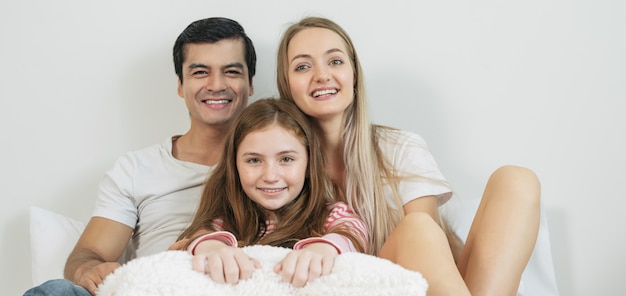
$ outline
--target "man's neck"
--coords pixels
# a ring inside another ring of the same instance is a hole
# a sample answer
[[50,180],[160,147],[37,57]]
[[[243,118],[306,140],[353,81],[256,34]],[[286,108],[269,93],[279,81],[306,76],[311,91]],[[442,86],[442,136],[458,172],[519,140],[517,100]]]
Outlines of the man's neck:
[[186,133],[173,141],[172,146],[172,153],[175,158],[179,160],[196,163],[204,165],[212,166],[218,163],[222,156],[226,138],[227,128],[215,127],[196,129],[192,128]]

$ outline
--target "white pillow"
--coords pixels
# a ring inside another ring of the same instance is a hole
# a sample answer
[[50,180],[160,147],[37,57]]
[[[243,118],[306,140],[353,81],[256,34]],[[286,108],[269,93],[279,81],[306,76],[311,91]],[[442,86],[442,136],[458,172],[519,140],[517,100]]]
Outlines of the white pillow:
[[234,285],[214,283],[208,276],[192,270],[191,255],[183,251],[167,251],[148,256],[138,258],[128,262],[108,276],[100,286],[98,292],[98,296],[123,296],[184,295],[188,296],[199,295],[320,295],[326,296],[337,295],[409,295],[422,296],[426,295],[427,283],[420,273],[408,270],[387,260],[360,253],[346,253],[336,257],[335,264],[332,273],[317,279],[300,288],[294,288],[291,284],[282,282],[279,275],[273,272],[274,265],[281,260],[290,249],[277,247],[256,245],[242,248],[248,255],[260,261],[262,268],[254,271],[252,278]]
[[74,247],[85,226],[85,223],[38,207],[30,207],[30,229],[31,251],[31,265],[32,279],[34,287],[50,279],[58,279],[63,278],[63,271],[66,259]]

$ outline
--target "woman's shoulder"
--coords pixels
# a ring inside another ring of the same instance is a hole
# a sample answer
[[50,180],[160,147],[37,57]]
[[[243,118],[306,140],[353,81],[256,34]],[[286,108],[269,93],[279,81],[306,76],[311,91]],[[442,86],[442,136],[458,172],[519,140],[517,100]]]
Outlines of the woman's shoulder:
[[374,128],[374,133],[377,138],[378,143],[381,148],[388,148],[400,146],[409,146],[416,145],[420,147],[425,148],[426,144],[425,140],[418,134],[414,132],[380,125],[376,125]]

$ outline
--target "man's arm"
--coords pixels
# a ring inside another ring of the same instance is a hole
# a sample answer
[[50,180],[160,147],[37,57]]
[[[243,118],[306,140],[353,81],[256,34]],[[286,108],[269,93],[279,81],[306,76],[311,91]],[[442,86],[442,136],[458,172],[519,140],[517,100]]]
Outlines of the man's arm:
[[97,287],[109,273],[119,266],[117,262],[127,245],[133,231],[133,229],[126,225],[109,219],[98,217],[92,217],[86,227],[73,250],[69,256],[64,269],[64,276],[73,282],[86,288],[94,295]]

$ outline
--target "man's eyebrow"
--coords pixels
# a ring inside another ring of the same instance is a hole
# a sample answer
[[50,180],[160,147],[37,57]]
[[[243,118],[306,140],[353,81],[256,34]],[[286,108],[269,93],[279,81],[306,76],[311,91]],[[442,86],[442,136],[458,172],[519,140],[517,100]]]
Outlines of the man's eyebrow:
[[[204,64],[200,63],[193,63],[186,67],[190,70],[191,70],[199,68],[206,69],[210,68],[210,67]],[[238,62],[234,62],[234,63],[227,64],[223,67],[224,69],[229,68],[237,68],[244,69],[244,65],[242,63]]]
[[242,63],[238,62],[233,62],[235,63],[231,63],[224,66],[224,68],[230,68],[234,67],[237,68],[244,69],[244,65]]
[[206,65],[201,63],[194,63],[190,64],[187,68],[188,70],[192,70],[198,68],[204,68],[202,69],[210,68]]

